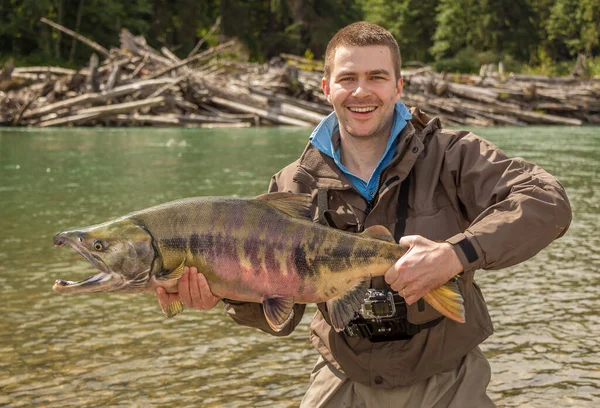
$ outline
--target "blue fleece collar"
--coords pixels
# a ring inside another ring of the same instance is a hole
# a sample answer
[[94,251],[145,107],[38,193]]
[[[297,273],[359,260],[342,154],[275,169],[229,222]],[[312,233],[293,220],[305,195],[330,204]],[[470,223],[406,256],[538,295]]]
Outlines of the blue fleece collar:
[[394,116],[394,120],[391,132],[387,144],[386,149],[369,180],[365,181],[351,173],[341,162],[340,155],[340,148],[334,149],[332,140],[332,136],[339,131],[339,123],[334,111],[321,121],[314,130],[309,139],[312,145],[328,156],[332,158],[341,171],[345,174],[359,192],[369,203],[374,197],[377,192],[380,176],[382,172],[390,163],[393,158],[397,144],[398,136],[412,116],[404,104],[400,102],[395,105]]

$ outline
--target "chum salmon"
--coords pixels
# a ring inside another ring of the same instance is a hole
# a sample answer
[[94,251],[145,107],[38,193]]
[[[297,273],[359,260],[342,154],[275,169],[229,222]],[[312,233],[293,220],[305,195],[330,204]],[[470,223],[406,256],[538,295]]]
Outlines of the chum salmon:
[[[268,323],[273,330],[279,331],[292,319],[294,303],[327,303],[330,319],[335,330],[342,331],[361,309],[372,277],[381,276],[407,251],[406,247],[398,245],[384,226],[371,226],[361,233],[346,232],[313,222],[311,216],[311,196],[306,194],[270,193],[249,199],[226,197],[200,197],[177,200],[134,212],[113,220],[88,227],[61,232],[54,236],[54,246],[70,246],[101,272],[79,282],[56,280],[53,289],[59,293],[88,293],[92,292],[153,293],[159,285],[171,293],[177,292],[177,281],[186,266],[195,266],[206,278],[213,294],[218,297],[241,301],[261,303]],[[445,316],[459,322],[465,322],[463,302],[457,283],[453,280],[423,296],[424,300]],[[183,310],[182,301],[176,301],[163,307],[164,315],[171,317]]]

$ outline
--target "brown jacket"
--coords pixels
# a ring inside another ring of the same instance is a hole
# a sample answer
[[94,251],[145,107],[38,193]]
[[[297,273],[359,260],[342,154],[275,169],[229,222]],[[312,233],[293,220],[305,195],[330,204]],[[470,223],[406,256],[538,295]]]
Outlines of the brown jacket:
[[[455,367],[466,354],[492,334],[493,328],[482,293],[473,278],[476,269],[501,269],[529,259],[555,239],[564,234],[571,220],[570,206],[564,190],[556,179],[539,167],[520,158],[510,159],[489,142],[469,132],[442,130],[439,119],[431,120],[419,110],[411,109],[412,118],[400,135],[395,157],[380,177],[379,190],[370,213],[365,201],[331,159],[309,144],[300,158],[273,176],[269,190],[308,193],[313,195],[313,220],[318,220],[318,189],[327,189],[328,209],[339,213],[336,227],[351,231],[359,231],[373,225],[384,225],[393,232],[396,223],[399,186],[410,172],[409,208],[405,235],[419,234],[431,240],[446,241],[452,244],[464,267],[459,283],[465,301],[466,323],[462,324],[446,319],[434,327],[422,331],[411,339],[377,343],[335,332],[329,324],[325,305],[321,304],[311,324],[311,342],[324,358],[353,380],[376,387],[396,387],[414,383]],[[296,305],[294,321],[282,332],[274,333],[267,324],[260,304],[231,302],[226,310],[237,323],[259,328],[274,335],[286,335],[292,332],[302,317],[305,305]],[[420,313],[416,303],[409,307],[408,319],[418,324],[440,316],[430,307]],[[464,246],[465,239],[473,246]]]

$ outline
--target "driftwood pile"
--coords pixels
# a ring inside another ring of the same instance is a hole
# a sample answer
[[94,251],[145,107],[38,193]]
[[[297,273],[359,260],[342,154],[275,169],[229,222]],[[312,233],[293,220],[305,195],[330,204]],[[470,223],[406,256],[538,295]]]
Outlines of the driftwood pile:
[[[42,21],[78,39],[94,49],[89,66],[78,71],[55,67],[13,67],[8,63],[0,73],[0,126],[174,126],[197,127],[240,127],[270,125],[314,126],[332,110],[321,92],[322,63],[284,54],[266,64],[239,63],[223,55],[237,46],[233,40],[198,53],[205,36],[185,59],[181,59],[164,47],[159,51],[149,46],[143,37],[136,37],[126,30],[121,31],[119,48],[108,49],[80,35],[46,19]],[[441,117],[444,124],[451,126],[469,125],[474,126],[546,124],[571,125],[600,124],[600,80],[492,74],[479,76],[438,74],[427,67],[403,72],[405,84],[402,99],[409,106],[417,106],[429,114]],[[219,26],[217,22],[208,36]]]
[[506,76],[495,73],[489,76],[471,75],[448,75],[432,73],[430,67],[403,73],[405,84],[403,100],[407,105],[418,106],[427,113],[441,117],[444,124],[449,126],[468,125],[477,126],[510,125],[518,126],[531,125],[568,125],[575,126],[600,124],[600,79],[582,79],[574,77],[553,77],[511,74]]

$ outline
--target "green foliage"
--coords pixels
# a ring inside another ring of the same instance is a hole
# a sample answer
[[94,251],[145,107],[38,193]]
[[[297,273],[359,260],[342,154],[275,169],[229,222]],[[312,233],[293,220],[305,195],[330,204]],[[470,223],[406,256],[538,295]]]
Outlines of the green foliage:
[[143,35],[154,48],[165,46],[184,59],[201,38],[206,35],[218,17],[222,18],[220,28],[203,46],[213,46],[225,37],[236,37],[244,47],[237,49],[238,57],[258,61],[266,61],[282,52],[304,55],[309,59],[322,59],[329,39],[340,28],[352,22],[364,19],[377,23],[390,30],[399,43],[404,63],[415,60],[434,64],[436,69],[451,72],[478,72],[481,64],[503,62],[507,72],[522,70],[534,73],[566,74],[578,54],[587,55],[589,75],[597,75],[598,57],[600,53],[600,2],[595,0],[399,0],[392,2],[385,0],[203,0],[133,0],[126,2],[117,0],[0,0],[0,63],[12,57],[18,65],[42,65],[47,64],[77,67],[86,64],[92,51],[86,46],[38,21],[42,17],[46,17],[80,33],[107,48],[119,45],[119,30],[126,28],[136,35]]
[[475,73],[479,71],[480,63],[478,62],[476,52],[471,48],[466,48],[459,51],[454,57],[439,59],[432,64],[435,70],[440,72],[465,73]]
[[599,78],[600,80],[600,57],[596,57],[588,60],[588,66],[587,71],[589,72],[585,73],[590,77]]
[[363,0],[362,5],[365,11],[365,19],[385,27],[393,34],[399,44],[403,60],[431,61],[433,59],[430,49],[433,45],[433,37],[436,22],[434,18],[440,0],[402,0],[391,2],[384,0]]
[[476,0],[441,0],[437,9],[437,13],[435,19],[437,23],[437,27],[433,36],[434,43],[431,49],[431,53],[435,56],[436,60],[448,59],[474,42],[472,37],[474,32],[472,29],[477,13],[476,8]]
[[226,35],[238,37],[248,48],[251,59],[261,61],[277,55],[282,52],[301,54],[308,48],[320,59],[324,54],[328,41],[339,28],[362,18],[362,12],[354,0],[273,0],[269,1],[261,0],[221,0],[220,12],[223,19],[223,31]]
[[433,37],[435,42],[431,49],[432,54],[438,59],[446,58],[466,47],[470,47],[477,51],[511,55],[518,58],[527,59],[530,49],[535,46],[537,39],[536,27],[530,22],[534,19],[534,12],[528,0],[441,0],[437,10],[436,18],[438,25]]

